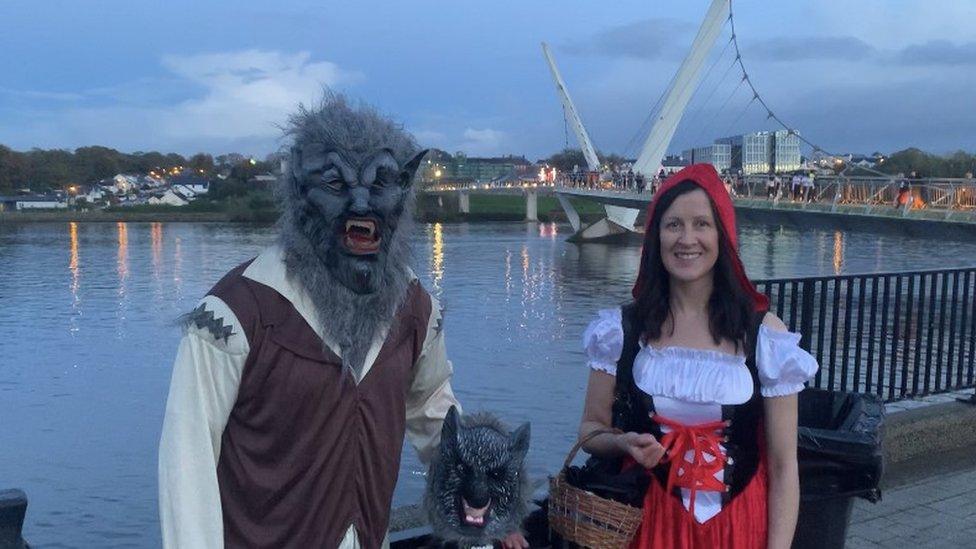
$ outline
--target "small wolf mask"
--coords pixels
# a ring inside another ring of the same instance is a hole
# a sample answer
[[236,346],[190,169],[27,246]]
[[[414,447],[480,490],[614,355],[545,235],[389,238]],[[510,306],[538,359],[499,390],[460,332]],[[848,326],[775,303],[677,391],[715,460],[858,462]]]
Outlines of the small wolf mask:
[[461,417],[454,406],[447,413],[442,429],[440,450],[433,460],[428,477],[424,502],[434,535],[447,542],[452,542],[463,548],[490,544],[519,529],[527,513],[530,490],[524,464],[530,437],[530,427],[527,422],[511,433],[495,416],[484,413]]

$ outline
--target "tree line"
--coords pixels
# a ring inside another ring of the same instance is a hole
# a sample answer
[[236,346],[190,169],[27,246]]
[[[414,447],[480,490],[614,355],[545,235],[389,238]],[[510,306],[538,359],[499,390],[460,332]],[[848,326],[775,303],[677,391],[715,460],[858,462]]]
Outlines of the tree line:
[[111,148],[100,146],[81,147],[74,150],[54,149],[46,150],[36,148],[22,153],[0,144],[0,195],[23,189],[29,189],[35,192],[44,192],[55,189],[62,189],[70,185],[92,184],[120,173],[133,174],[147,174],[151,171],[162,169],[167,170],[181,166],[195,171],[202,170],[207,177],[212,176],[215,171],[232,170],[251,172],[270,169],[271,162],[263,161],[252,164],[247,157],[236,153],[214,156],[201,152],[188,158],[176,153],[162,153],[157,151],[124,153]]
[[976,154],[970,154],[961,150],[944,156],[928,153],[916,148],[909,148],[889,155],[881,164],[876,165],[875,169],[892,175],[903,174],[909,177],[913,171],[918,178],[955,178],[972,177],[976,170]]

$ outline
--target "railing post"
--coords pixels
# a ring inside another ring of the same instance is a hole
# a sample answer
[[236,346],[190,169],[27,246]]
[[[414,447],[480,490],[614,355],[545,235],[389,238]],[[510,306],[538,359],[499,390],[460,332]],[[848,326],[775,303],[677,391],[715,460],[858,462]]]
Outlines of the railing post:
[[812,326],[815,298],[814,300],[815,285],[812,280],[804,280],[802,286],[801,316],[800,321],[800,329],[801,337],[800,344],[801,348],[809,352],[811,350],[812,330]]

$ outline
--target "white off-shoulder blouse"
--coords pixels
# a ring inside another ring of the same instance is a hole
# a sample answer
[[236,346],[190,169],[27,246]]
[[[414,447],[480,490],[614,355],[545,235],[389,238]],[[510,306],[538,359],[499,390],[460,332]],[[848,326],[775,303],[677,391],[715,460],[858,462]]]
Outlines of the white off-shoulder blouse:
[[[717,351],[673,346],[657,348],[642,343],[632,368],[636,386],[653,397],[657,413],[686,425],[698,425],[722,419],[721,406],[743,404],[752,397],[753,383],[744,356]],[[756,360],[761,396],[766,397],[781,397],[798,393],[819,368],[816,360],[799,346],[800,334],[775,330],[762,325],[757,339]],[[616,375],[616,364],[623,350],[623,333],[620,308],[599,311],[598,316],[583,332],[583,345],[590,368]],[[702,524],[721,511],[721,494],[716,492],[698,492],[693,512],[697,521]],[[690,510],[690,491],[682,489],[685,508]],[[723,480],[724,471],[718,471],[715,475],[718,480]],[[664,433],[670,429],[662,426]]]

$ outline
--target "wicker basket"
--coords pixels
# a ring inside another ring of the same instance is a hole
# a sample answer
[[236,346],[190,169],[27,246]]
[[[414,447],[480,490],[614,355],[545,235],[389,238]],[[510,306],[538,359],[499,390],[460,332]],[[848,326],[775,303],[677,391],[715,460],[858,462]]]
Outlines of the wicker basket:
[[550,495],[548,511],[549,527],[564,539],[584,547],[603,549],[624,548],[629,546],[642,520],[642,509],[598,496],[591,492],[570,485],[565,479],[565,473],[583,444],[597,435],[621,431],[596,430],[577,442],[569,454],[562,469],[557,476],[550,478]]

